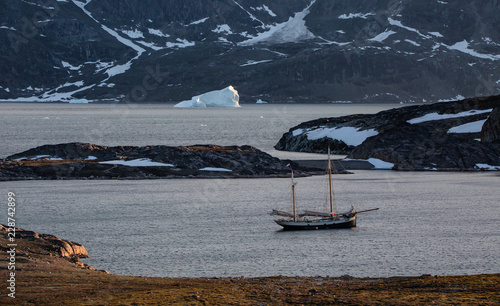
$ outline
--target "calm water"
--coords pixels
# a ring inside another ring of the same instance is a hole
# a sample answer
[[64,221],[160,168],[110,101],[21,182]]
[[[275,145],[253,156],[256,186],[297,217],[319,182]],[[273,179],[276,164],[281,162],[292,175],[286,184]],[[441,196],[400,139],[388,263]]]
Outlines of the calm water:
[[175,109],[172,104],[116,105],[54,104],[0,103],[0,121],[1,135],[0,158],[38,146],[51,143],[86,142],[103,145],[191,145],[198,144],[241,145],[248,144],[279,156],[281,152],[275,151],[273,147],[285,132],[299,123],[323,117],[339,116],[357,113],[373,113],[399,105],[267,105],[244,105],[240,108],[202,109]]
[[[268,215],[272,208],[287,209],[290,201],[290,181],[286,179],[219,179],[116,181],[42,181],[0,182],[0,189],[5,198],[7,191],[17,192],[17,226],[83,243],[92,257],[85,262],[97,268],[120,274],[176,277],[199,276],[342,275],[378,277],[398,275],[499,273],[500,269],[500,235],[499,176],[495,173],[453,173],[370,171],[357,171],[352,175],[335,176],[339,207],[351,201],[359,210],[380,206],[380,211],[360,215],[356,229],[297,232],[281,232]],[[199,143],[250,144],[274,153],[272,147],[284,131],[302,121],[321,117],[363,112],[375,112],[389,106],[336,105],[294,106],[253,105],[235,109],[203,110],[177,110],[165,105],[150,105],[135,109],[105,105],[26,105],[0,104],[2,139],[0,158],[41,144],[74,141],[84,141],[108,145],[129,145],[162,144],[181,145]],[[297,188],[297,204],[312,209],[321,209],[326,202],[326,185],[323,177],[300,178]]]

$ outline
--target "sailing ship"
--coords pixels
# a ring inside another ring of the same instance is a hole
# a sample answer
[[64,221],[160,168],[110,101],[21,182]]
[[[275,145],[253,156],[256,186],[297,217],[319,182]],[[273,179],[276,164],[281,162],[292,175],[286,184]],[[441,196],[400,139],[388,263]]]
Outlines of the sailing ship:
[[336,212],[334,208],[334,197],[332,181],[332,170],[330,154],[330,149],[328,149],[328,162],[329,194],[330,212],[318,212],[306,210],[299,214],[296,213],[295,192],[295,186],[293,170],[290,164],[291,171],[292,187],[292,212],[286,212],[278,210],[273,210],[270,214],[278,225],[282,226],[284,230],[301,230],[324,229],[330,229],[351,228],[356,227],[357,214],[375,210],[379,210],[376,208],[360,211],[356,211],[352,203],[350,210],[343,212]]

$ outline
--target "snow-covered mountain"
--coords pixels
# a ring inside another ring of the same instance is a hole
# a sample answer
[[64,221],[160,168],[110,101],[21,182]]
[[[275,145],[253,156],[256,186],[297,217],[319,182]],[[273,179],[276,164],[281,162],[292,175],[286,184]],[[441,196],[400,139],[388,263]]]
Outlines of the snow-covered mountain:
[[203,93],[233,85],[239,93],[241,103],[254,103],[259,99],[271,102],[320,102],[351,101],[356,102],[433,101],[463,97],[492,95],[500,93],[500,0],[471,1],[419,0],[217,0],[206,1],[196,0],[0,0],[0,98],[21,101],[82,101],[103,100],[136,102],[149,101],[182,101]]

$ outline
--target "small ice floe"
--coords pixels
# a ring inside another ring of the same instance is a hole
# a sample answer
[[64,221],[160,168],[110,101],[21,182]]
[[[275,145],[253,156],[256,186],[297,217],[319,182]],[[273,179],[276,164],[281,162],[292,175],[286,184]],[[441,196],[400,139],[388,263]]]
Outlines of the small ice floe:
[[258,99],[256,102],[256,104],[267,104],[268,102],[261,100],[263,99]]
[[476,164],[476,167],[480,169],[481,170],[486,170],[491,171],[500,170],[500,166],[494,166],[486,164]]
[[139,158],[141,159],[127,160],[117,160],[100,162],[100,164],[108,164],[121,165],[135,167],[150,167],[154,166],[173,167],[175,166],[172,164],[167,164],[163,163],[155,162],[148,158]]
[[231,172],[233,171],[228,169],[222,168],[210,167],[207,167],[199,169],[201,171],[209,171],[226,172]]
[[374,158],[371,158],[367,160],[377,169],[383,170],[381,169],[387,169],[389,170],[393,168],[394,166],[394,164],[392,163],[386,162],[382,160]]

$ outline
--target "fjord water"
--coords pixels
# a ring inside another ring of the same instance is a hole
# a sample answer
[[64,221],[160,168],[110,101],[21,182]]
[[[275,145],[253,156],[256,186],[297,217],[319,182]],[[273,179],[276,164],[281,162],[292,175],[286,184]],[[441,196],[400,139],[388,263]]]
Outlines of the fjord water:
[[[499,272],[500,236],[499,176],[494,172],[471,173],[365,171],[356,171],[350,175],[336,175],[334,179],[338,206],[354,204],[358,210],[379,207],[379,211],[359,215],[356,229],[295,232],[284,232],[267,216],[272,208],[289,209],[290,197],[290,179],[204,179],[123,181],[105,180],[34,181],[0,182],[1,195],[13,190],[17,194],[16,219],[19,227],[54,235],[84,244],[92,258],[84,261],[97,268],[120,274],[177,277],[221,276],[320,275],[338,276],[347,274],[360,277],[433,274],[439,275],[493,273]],[[229,144],[250,144],[274,153],[272,146],[284,131],[303,120],[363,112],[374,112],[391,106],[332,105],[244,106],[240,109],[175,110],[169,105],[146,105],[127,111],[127,107],[104,105],[24,105],[0,104],[2,120],[2,157],[40,144],[80,141],[109,145],[183,144],[206,143]],[[297,205],[320,210],[326,202],[326,185],[324,177],[298,178]],[[304,154],[279,155],[307,158]]]
[[288,129],[302,122],[323,117],[339,116],[357,113],[375,113],[381,110],[392,108],[399,105],[378,104],[374,105],[349,104],[333,105],[270,105],[262,104],[244,105],[240,108],[194,108],[188,109],[174,108],[172,104],[64,104],[0,103],[0,125],[2,129],[2,144],[0,148],[0,158],[38,146],[48,144],[74,142],[87,142],[95,144],[112,146],[119,145],[172,145],[176,146],[200,144],[237,145],[251,145],[263,150],[281,154],[273,150],[273,146]]

